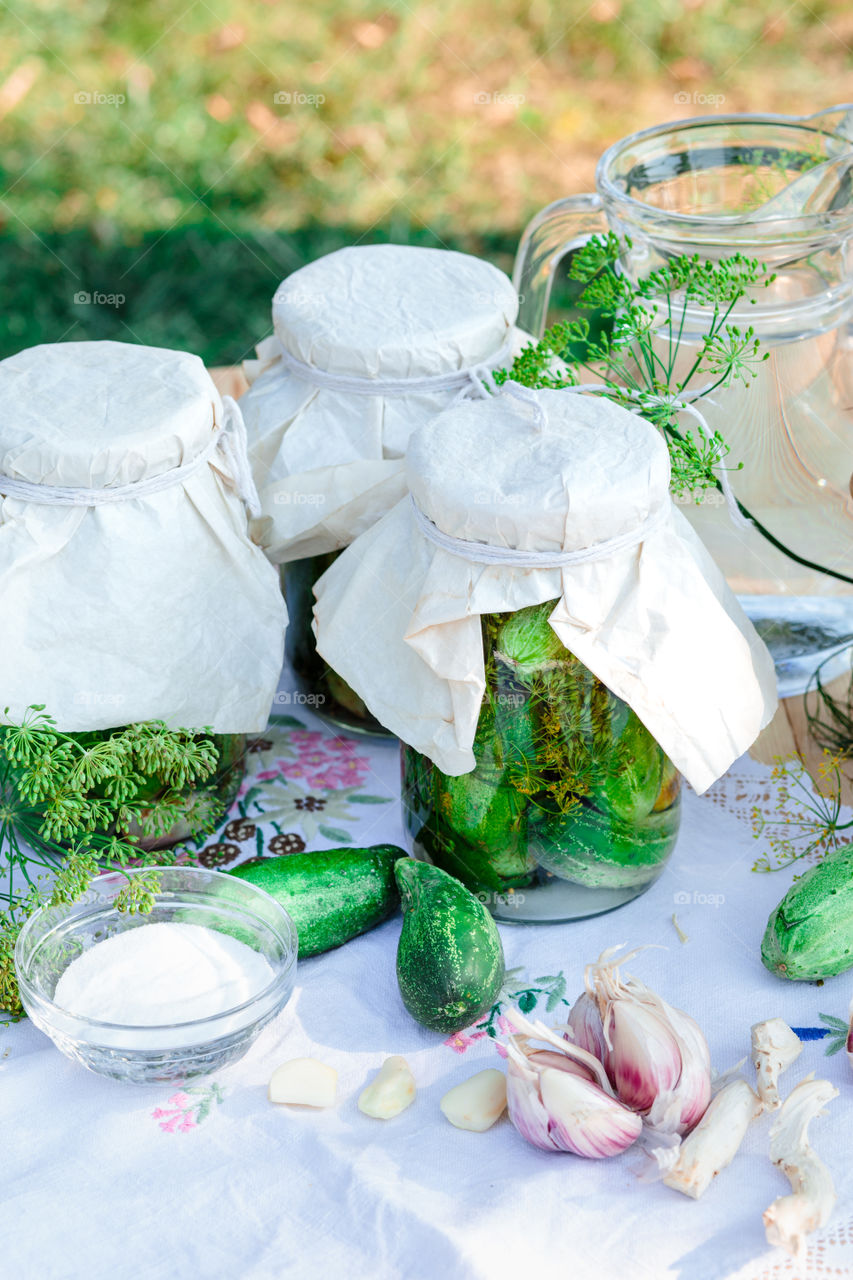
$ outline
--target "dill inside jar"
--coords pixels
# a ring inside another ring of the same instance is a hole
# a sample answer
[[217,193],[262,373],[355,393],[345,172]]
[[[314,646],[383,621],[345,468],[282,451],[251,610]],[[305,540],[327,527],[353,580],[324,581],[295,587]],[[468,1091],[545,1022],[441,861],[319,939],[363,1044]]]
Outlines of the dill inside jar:
[[511,918],[525,906],[524,890],[538,885],[537,910],[567,918],[567,913],[587,914],[590,908],[607,909],[635,896],[658,877],[675,845],[680,821],[680,775],[636,714],[562,645],[547,621],[558,601],[482,618],[486,687],[473,743],[474,770],[450,777],[414,748],[403,747],[403,797],[405,821],[415,852],[445,869],[494,906],[495,914]]
[[272,303],[273,335],[257,346],[258,358],[243,365],[251,386],[240,401],[250,438],[252,463],[263,509],[256,536],[270,560],[280,566],[289,616],[287,652],[298,683],[298,699],[344,728],[386,734],[387,730],[341,674],[317,655],[312,625],[313,585],[343,548],[371,528],[405,495],[404,455],[410,433],[467,391],[482,394],[490,371],[512,362],[518,299],[510,280],[493,266],[470,255],[438,249],[382,244],[347,247],[317,260],[290,275],[277,290]]
[[532,391],[509,382],[488,399],[457,404],[414,432],[405,457],[409,493],[377,526],[340,555],[315,586],[317,650],[403,743],[403,804],[413,851],[466,883],[502,920],[554,922],[592,915],[626,903],[654,883],[675,847],[679,824],[681,775],[699,792],[708,788],[752,742],[775,709],[775,680],[771,658],[699,540],[669,498],[669,452],[657,428],[604,397],[561,390]]

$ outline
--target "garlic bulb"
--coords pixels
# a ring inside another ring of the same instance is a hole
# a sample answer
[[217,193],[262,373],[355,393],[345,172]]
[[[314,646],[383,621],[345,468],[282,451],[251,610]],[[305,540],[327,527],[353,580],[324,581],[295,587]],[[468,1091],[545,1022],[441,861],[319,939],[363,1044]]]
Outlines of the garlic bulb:
[[753,1063],[756,1072],[758,1095],[766,1110],[775,1110],[782,1104],[778,1089],[778,1077],[801,1053],[803,1045],[791,1028],[779,1017],[753,1025],[751,1032]]
[[805,1254],[805,1235],[827,1222],[836,1201],[836,1194],[830,1173],[808,1144],[808,1127],[812,1118],[823,1113],[824,1106],[840,1092],[826,1080],[815,1080],[811,1074],[795,1087],[785,1100],[771,1130],[770,1159],[784,1172],[792,1187],[792,1194],[777,1198],[763,1214],[768,1244],[781,1247],[800,1260]]
[[711,1088],[710,1054],[704,1036],[695,1021],[682,1011],[674,1008],[636,978],[620,973],[620,967],[635,951],[614,960],[618,948],[612,948],[602,953],[597,963],[586,967],[586,992],[595,1000],[601,1018],[605,1046],[603,1063],[621,1101],[644,1115],[647,1128],[659,1133],[686,1133],[702,1118],[710,1100]]
[[[569,1152],[589,1158],[599,1158],[618,1154],[634,1143],[642,1129],[642,1118],[621,1104],[614,1095],[602,1064],[591,1054],[549,1031],[543,1024],[530,1022],[515,1010],[507,1015],[517,1031],[507,1043],[507,1105],[511,1122],[527,1141],[544,1150]],[[534,1042],[545,1043],[549,1048],[539,1049],[533,1047]]]

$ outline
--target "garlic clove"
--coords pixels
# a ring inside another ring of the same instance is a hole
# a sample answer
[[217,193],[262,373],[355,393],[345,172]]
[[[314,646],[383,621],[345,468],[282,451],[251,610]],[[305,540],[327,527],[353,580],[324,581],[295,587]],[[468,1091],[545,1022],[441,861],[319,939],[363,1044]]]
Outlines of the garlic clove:
[[395,1055],[387,1058],[373,1079],[362,1091],[358,1099],[358,1109],[367,1116],[380,1119],[390,1119],[396,1117],[414,1101],[416,1094],[416,1085],[408,1064],[403,1057]]
[[585,1051],[567,1045],[572,1057],[565,1055],[569,1067],[547,1065],[552,1055],[546,1051],[537,1065],[538,1050],[529,1050],[530,1039],[534,1038],[556,1046],[561,1041],[539,1023],[531,1023],[513,1011],[512,1020],[522,1029],[531,1033],[511,1036],[507,1045],[507,1105],[511,1122],[525,1140],[544,1150],[564,1152],[594,1158],[618,1154],[632,1144],[642,1132],[642,1118],[625,1107],[614,1097],[601,1064],[599,1083],[583,1078],[572,1069],[577,1065],[574,1055],[595,1062]]
[[268,1095],[271,1102],[278,1104],[300,1105],[320,1108],[333,1106],[336,1102],[337,1088],[337,1073],[335,1069],[316,1059],[310,1058],[297,1058],[284,1063],[274,1071],[269,1083]]
[[619,1154],[634,1143],[642,1130],[642,1118],[605,1094],[593,1084],[568,1073],[547,1068],[541,1073],[539,1084],[541,1102],[549,1118],[549,1135],[557,1148],[588,1158],[602,1158]]
[[749,1084],[741,1079],[736,1079],[722,1089],[711,1101],[699,1123],[677,1148],[673,1162],[671,1152],[666,1152],[667,1161],[672,1163],[662,1179],[666,1185],[696,1200],[704,1194],[714,1177],[731,1162],[741,1145],[750,1124],[762,1111],[761,1102]]
[[549,1066],[559,1070],[567,1071],[595,1083],[596,1076],[590,1067],[554,1050],[529,1050],[527,1056],[531,1065],[544,1068]]
[[479,1072],[449,1090],[442,1098],[439,1105],[442,1112],[451,1124],[460,1129],[476,1132],[485,1132],[500,1118],[507,1106],[507,1081],[503,1072],[493,1067]]
[[601,1016],[597,1004],[588,992],[584,991],[573,1004],[569,1013],[567,1038],[603,1062],[607,1051]]
[[625,1104],[640,1111],[648,1111],[660,1093],[673,1091],[681,1074],[681,1057],[675,1036],[658,1014],[643,1005],[619,1000],[611,1006],[607,1027],[607,1035],[612,1047],[607,1052],[605,1064],[620,1100]]
[[756,1070],[758,1095],[767,1111],[778,1109],[781,1103],[778,1087],[778,1077],[802,1052],[803,1044],[781,1017],[754,1024],[751,1030],[753,1064]]
[[770,1131],[770,1159],[784,1172],[792,1187],[792,1194],[777,1198],[763,1214],[767,1240],[770,1245],[781,1247],[800,1261],[804,1257],[806,1235],[827,1222],[837,1199],[831,1174],[808,1143],[808,1127],[811,1120],[823,1112],[823,1107],[840,1093],[829,1081],[814,1078],[811,1074],[798,1084],[786,1098]]
[[681,1061],[681,1072],[677,1084],[670,1094],[659,1095],[646,1117],[647,1126],[663,1132],[685,1133],[692,1129],[703,1117],[711,1099],[711,1073],[710,1052],[703,1033],[694,1018],[660,1000],[678,1045]]

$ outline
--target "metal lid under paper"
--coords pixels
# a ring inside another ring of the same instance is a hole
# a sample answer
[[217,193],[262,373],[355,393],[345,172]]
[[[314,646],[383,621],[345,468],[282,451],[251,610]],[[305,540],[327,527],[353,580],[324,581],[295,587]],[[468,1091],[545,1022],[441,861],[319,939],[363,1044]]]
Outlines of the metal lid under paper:
[[444,250],[382,244],[351,247],[327,255],[292,274],[280,285],[273,302],[274,335],[257,346],[259,360],[243,365],[252,384],[241,401],[250,437],[252,463],[264,510],[256,534],[270,558],[277,563],[340,549],[387,512],[406,492],[402,461],[412,430],[444,409],[467,390],[477,392],[489,370],[508,366],[525,340],[514,328],[519,302],[511,282],[499,269],[470,255]]
[[706,790],[750,745],[776,709],[775,676],[770,656],[699,539],[668,497],[669,461],[665,444],[654,426],[602,397],[544,390],[519,399],[512,393],[456,405],[414,433],[406,458],[410,495],[339,557],[316,586],[315,624],[319,651],[383,724],[452,776],[474,769],[472,745],[485,685],[481,616],[556,601],[549,623],[559,638],[610,690],[629,704],[697,791]]
[[28,705],[43,704],[62,730],[75,732],[161,718],[174,727],[213,729],[225,733],[252,732],[265,726],[280,671],[285,616],[276,573],[249,537],[245,499],[252,501],[242,422],[234,402],[222,401],[200,359],[190,354],[111,341],[37,346],[0,362],[0,394],[4,404],[0,451],[0,596],[4,601],[0,701],[12,722],[20,722]]

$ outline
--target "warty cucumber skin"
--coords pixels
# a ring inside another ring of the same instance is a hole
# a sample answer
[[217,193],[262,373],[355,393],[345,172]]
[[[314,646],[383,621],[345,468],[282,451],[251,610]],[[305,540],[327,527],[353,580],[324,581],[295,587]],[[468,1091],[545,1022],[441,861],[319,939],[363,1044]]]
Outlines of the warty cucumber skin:
[[762,960],[766,968],[781,977],[796,981],[814,981],[839,974],[853,966],[853,849],[847,846],[828,854],[793,884],[769,918],[761,949]]
[[402,901],[403,923],[397,956],[397,977],[403,1003],[414,1019],[428,1029],[451,1034],[467,1026],[492,1007],[500,993],[506,972],[500,935],[489,912],[457,879],[427,863],[408,858],[399,860],[395,868]]
[[293,919],[298,934],[298,958],[303,959],[335,948],[378,925],[398,909],[400,901],[394,871],[395,864],[405,853],[394,845],[378,845],[368,848],[342,848],[278,856],[237,867],[230,873],[266,891],[286,909]]

